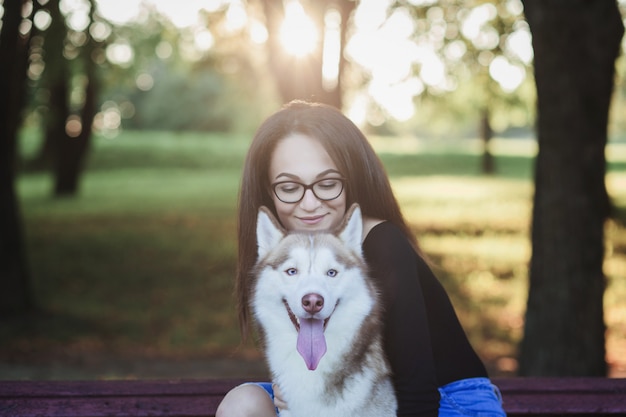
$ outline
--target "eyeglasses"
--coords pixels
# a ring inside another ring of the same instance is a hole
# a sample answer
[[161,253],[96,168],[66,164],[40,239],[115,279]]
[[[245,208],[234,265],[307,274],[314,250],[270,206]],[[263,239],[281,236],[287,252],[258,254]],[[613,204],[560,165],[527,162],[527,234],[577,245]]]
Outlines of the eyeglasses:
[[293,181],[283,181],[272,184],[272,188],[274,193],[279,200],[285,203],[297,203],[301,201],[305,194],[306,190],[311,190],[316,198],[323,201],[328,201],[333,200],[339,197],[344,189],[344,178],[325,178],[312,183],[308,185]]

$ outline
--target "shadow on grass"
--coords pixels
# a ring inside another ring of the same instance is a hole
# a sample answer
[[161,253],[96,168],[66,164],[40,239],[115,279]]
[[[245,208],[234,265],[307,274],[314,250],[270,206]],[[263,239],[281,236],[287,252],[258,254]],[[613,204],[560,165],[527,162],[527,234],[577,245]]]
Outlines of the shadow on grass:
[[44,309],[38,308],[26,315],[4,317],[0,318],[0,339],[2,343],[0,353],[4,359],[38,359],[42,361],[46,361],[46,353],[51,353],[54,347],[62,346],[68,343],[75,342],[80,339],[91,338],[99,338],[106,340],[108,335],[114,334],[115,330],[111,325],[101,321],[79,317],[67,313],[55,312]]
[[[516,332],[505,326],[499,319],[499,313],[505,312],[509,300],[499,293],[489,294],[477,298],[468,285],[468,278],[459,276],[459,271],[453,272],[438,266],[444,264],[444,256],[429,256],[434,265],[434,271],[450,297],[459,318],[471,343],[485,364],[491,376],[510,376],[515,375],[517,364],[515,359],[519,341]],[[515,273],[511,271],[503,271],[495,277],[500,281],[509,280]]]

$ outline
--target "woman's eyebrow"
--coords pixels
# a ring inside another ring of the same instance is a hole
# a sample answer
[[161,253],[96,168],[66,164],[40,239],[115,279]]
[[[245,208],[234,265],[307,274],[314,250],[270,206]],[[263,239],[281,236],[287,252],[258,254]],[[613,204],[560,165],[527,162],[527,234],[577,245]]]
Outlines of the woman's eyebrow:
[[275,178],[275,179],[279,179],[281,177],[286,177],[290,179],[296,180],[300,180],[301,179],[297,176],[292,174],[286,173],[279,173]]
[[316,178],[320,178],[332,173],[340,174],[340,172],[338,170],[334,169],[330,169],[326,170],[317,175]]

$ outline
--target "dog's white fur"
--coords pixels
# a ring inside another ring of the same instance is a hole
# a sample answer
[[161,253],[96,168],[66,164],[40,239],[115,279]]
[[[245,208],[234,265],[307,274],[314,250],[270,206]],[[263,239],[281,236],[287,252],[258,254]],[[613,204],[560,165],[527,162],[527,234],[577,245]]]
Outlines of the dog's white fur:
[[[275,382],[289,408],[280,412],[281,417],[345,417],[349,416],[372,417],[395,416],[397,407],[388,364],[383,354],[380,318],[380,307],[377,301],[377,291],[368,276],[361,248],[363,224],[359,207],[355,204],[348,212],[344,221],[336,233],[287,233],[265,207],[260,210],[257,225],[258,259],[254,272],[254,281],[251,305],[261,336],[267,361]],[[321,295],[325,301],[323,307],[314,318],[327,319],[324,332],[327,348],[315,370],[310,370],[296,349],[298,333],[287,311],[285,302],[299,320],[312,316],[302,306],[303,296],[312,293]]]

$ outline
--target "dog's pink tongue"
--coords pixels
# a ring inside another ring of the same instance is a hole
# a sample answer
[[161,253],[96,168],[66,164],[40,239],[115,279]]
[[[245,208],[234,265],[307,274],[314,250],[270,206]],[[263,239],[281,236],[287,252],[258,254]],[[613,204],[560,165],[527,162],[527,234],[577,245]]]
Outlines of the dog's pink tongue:
[[316,319],[300,319],[300,328],[297,341],[297,350],[304,359],[309,370],[315,370],[317,367],[322,357],[326,352],[326,343],[324,335],[324,321]]

